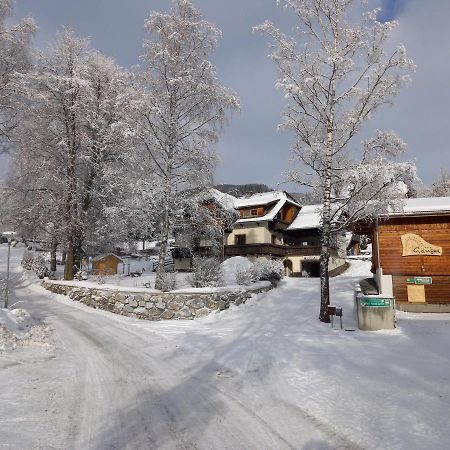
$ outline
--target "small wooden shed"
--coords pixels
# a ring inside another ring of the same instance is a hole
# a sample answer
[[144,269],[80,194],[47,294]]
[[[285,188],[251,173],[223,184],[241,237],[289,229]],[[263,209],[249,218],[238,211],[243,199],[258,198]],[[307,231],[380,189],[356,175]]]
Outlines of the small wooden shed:
[[410,199],[406,200],[403,211],[380,217],[375,221],[369,224],[359,224],[356,231],[362,234],[371,234],[373,247],[372,264],[372,272],[382,269],[382,274],[392,276],[392,288],[398,309],[421,312],[450,312],[450,197],[443,198],[432,198]]
[[92,259],[92,273],[95,275],[116,275],[118,272],[118,264],[124,262],[121,258],[116,255],[111,253],[111,254],[100,255]]

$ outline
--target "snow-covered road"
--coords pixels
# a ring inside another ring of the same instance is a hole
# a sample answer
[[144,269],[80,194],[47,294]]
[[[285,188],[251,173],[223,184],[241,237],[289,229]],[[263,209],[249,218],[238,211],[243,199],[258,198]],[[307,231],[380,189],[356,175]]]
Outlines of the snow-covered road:
[[[43,320],[53,329],[51,345],[28,346],[0,355],[0,448],[17,449],[297,449],[445,449],[450,441],[450,317],[446,315],[426,318],[416,315],[402,315],[400,330],[379,333],[333,330],[317,321],[317,279],[283,281],[279,288],[237,308],[201,320],[151,323],[117,316],[83,306],[59,296],[51,296],[33,283],[18,280],[16,296],[31,313]],[[336,303],[344,304],[345,328],[354,327],[351,315],[351,287],[357,278],[358,270],[352,270],[356,278],[340,277],[331,283]]]

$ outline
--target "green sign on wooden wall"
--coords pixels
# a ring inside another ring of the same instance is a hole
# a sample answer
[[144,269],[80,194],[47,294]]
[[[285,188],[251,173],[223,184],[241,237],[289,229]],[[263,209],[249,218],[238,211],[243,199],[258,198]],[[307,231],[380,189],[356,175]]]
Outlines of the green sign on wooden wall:
[[407,283],[409,284],[424,285],[431,285],[432,283],[432,277],[408,277],[407,279]]

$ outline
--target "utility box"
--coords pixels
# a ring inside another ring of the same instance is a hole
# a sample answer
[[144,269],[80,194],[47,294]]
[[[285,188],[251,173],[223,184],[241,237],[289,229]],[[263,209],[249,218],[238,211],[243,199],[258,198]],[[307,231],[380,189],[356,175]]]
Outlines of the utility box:
[[394,329],[396,325],[395,316],[395,300],[394,298],[377,295],[365,295],[357,291],[355,293],[355,297],[358,325],[359,329],[367,331],[373,331],[387,329]]

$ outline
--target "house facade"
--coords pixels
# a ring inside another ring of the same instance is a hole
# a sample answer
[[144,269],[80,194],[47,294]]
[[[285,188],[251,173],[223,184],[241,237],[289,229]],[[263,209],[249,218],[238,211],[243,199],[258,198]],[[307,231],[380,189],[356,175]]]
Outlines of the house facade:
[[[224,257],[244,256],[250,259],[263,258],[273,258],[283,260],[286,276],[319,276],[320,245],[321,235],[321,207],[317,205],[302,206],[286,192],[276,191],[267,193],[257,194],[244,198],[235,200],[235,207],[239,213],[239,217],[226,237],[226,244],[224,248]],[[329,268],[332,276],[345,266],[345,248],[342,252],[337,245],[331,251]]]
[[371,235],[372,240],[372,272],[377,273],[376,279],[379,274],[389,277],[389,288],[396,300],[397,308],[408,311],[427,312],[450,312],[450,197],[428,198],[406,199],[402,211],[393,211],[389,214],[381,215],[373,222],[358,223],[355,227],[355,233]]

